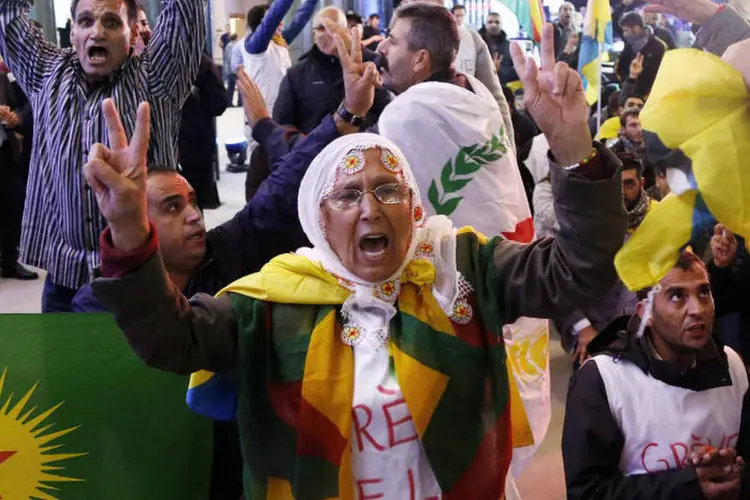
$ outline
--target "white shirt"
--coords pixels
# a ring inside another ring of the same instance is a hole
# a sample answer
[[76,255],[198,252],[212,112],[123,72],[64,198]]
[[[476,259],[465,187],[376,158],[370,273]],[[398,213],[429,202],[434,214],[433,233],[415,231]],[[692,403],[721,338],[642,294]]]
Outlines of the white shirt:
[[419,499],[424,500],[440,500],[441,491],[424,451],[396,377],[390,371],[390,364],[387,346],[376,349],[366,345],[354,346],[354,358],[355,372],[351,446],[355,493],[355,499],[378,498],[397,500]]
[[624,475],[646,474],[685,468],[687,459],[695,449],[704,445],[712,445],[718,448],[735,447],[739,433],[743,400],[748,388],[747,372],[739,355],[729,347],[725,347],[732,384],[698,392],[669,385],[653,377],[634,364],[614,360],[610,355],[598,355],[591,359],[596,363],[605,386],[610,410],[625,439],[620,461],[620,470]]

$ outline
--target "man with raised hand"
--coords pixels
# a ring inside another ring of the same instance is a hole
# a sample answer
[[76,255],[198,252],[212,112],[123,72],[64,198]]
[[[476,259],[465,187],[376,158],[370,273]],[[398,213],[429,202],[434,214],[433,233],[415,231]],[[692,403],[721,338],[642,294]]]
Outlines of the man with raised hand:
[[80,173],[93,143],[108,143],[101,108],[103,100],[111,97],[120,109],[126,134],[134,131],[137,104],[143,101],[149,102],[153,127],[148,155],[149,164],[174,167],[181,108],[195,81],[205,37],[204,0],[166,0],[149,44],[141,56],[135,56],[133,49],[138,38],[138,9],[135,0],[74,0],[71,8],[73,49],[62,49],[46,41],[41,31],[32,24],[27,14],[31,7],[31,0],[0,0],[0,52],[33,105],[35,130],[21,243],[21,261],[48,271],[42,298],[42,312],[69,312],[75,292],[91,278],[93,270],[99,263],[98,234],[107,226],[97,207],[93,193],[81,182]]

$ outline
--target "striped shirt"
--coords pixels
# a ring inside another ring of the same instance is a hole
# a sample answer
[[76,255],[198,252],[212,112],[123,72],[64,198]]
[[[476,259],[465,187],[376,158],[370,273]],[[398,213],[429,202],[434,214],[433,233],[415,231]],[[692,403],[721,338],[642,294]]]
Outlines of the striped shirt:
[[0,52],[32,103],[35,129],[22,231],[21,261],[45,269],[55,284],[77,289],[91,279],[93,269],[99,265],[98,237],[107,224],[99,212],[93,191],[86,184],[81,172],[91,146],[97,142],[110,145],[100,105],[105,98],[113,98],[129,137],[134,131],[137,105],[147,100],[151,107],[151,134],[148,155],[149,164],[174,165],[182,105],[190,93],[196,77],[205,39],[204,0],[166,0],[149,45],[141,56],[132,56],[104,82],[95,86],[88,84],[78,58],[72,49],[62,49],[46,41],[26,16],[31,4],[29,0],[0,0]]

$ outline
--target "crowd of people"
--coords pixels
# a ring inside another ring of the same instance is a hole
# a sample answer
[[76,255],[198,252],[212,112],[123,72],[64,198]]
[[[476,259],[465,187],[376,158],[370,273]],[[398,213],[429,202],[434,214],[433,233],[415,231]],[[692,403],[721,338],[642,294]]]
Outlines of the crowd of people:
[[[719,222],[711,234],[695,235],[672,269],[652,288],[629,290],[615,272],[614,256],[670,191],[667,165],[650,154],[655,144],[639,120],[644,107],[660,106],[650,100],[663,58],[693,35],[697,48],[723,58],[727,75],[744,78],[750,92],[750,25],[734,8],[707,0],[625,0],[613,10],[613,26],[625,43],[614,70],[618,80],[602,93],[601,115],[588,105],[577,66],[582,36],[575,6],[567,1],[542,32],[540,64],[507,36],[500,13],[489,12],[479,32],[465,24],[465,7],[445,8],[441,0],[403,2],[384,30],[379,14],[364,16],[305,0],[285,26],[292,0],[254,6],[247,13],[247,36],[221,35],[222,68],[205,53],[205,6],[202,0],[166,0],[152,32],[146,11],[133,0],[73,0],[69,49],[50,43],[29,16],[31,0],[0,0],[0,278],[39,279],[27,265],[47,270],[41,301],[43,313],[110,311],[136,355],[153,368],[215,380],[217,393],[194,391],[188,402],[215,420],[211,500],[250,498],[519,498],[510,472],[518,437],[530,425],[508,366],[507,326],[527,317],[553,326],[574,365],[566,409],[562,447],[568,499],[738,499],[750,496],[750,399],[745,361],[750,355],[750,317],[744,309],[750,261],[744,239]],[[247,203],[233,218],[207,231],[202,211],[218,205],[213,172],[217,161],[215,118],[236,102],[244,111],[250,161],[246,179]],[[315,46],[293,63],[288,46],[311,21]],[[227,397],[233,411],[219,416],[208,403]]]

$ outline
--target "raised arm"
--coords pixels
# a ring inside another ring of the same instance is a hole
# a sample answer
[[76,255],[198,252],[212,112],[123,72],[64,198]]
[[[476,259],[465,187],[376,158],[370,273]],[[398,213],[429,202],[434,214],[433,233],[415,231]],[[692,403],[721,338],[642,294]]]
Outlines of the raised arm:
[[287,43],[291,44],[293,41],[301,32],[314,13],[317,4],[317,0],[304,0],[304,1],[293,17],[288,26],[283,30],[282,35]]
[[519,46],[514,43],[511,50],[515,67],[524,84],[526,108],[544,133],[556,160],[551,166],[550,173],[560,231],[556,238],[543,239],[527,246],[501,239],[495,240],[490,267],[486,273],[490,290],[497,294],[497,306],[503,313],[497,318],[500,324],[510,323],[520,316],[547,318],[566,315],[583,306],[608,290],[617,278],[613,263],[615,254],[622,244],[626,223],[626,216],[622,203],[618,160],[603,145],[592,143],[587,124],[587,106],[580,76],[565,64],[555,62],[552,25],[548,24],[543,30],[541,71],[533,60],[527,60]]
[[253,54],[260,54],[266,51],[279,25],[295,0],[275,0],[271,5],[257,28],[245,41],[245,47],[248,53]]
[[28,17],[28,12],[31,7],[31,2],[27,0],[0,0],[0,54],[17,79],[25,93],[30,98],[41,89],[46,76],[50,74],[55,63],[59,61],[63,55],[62,49],[46,41],[42,32],[31,23]]
[[503,312],[500,323],[510,323],[520,316],[555,318],[569,315],[577,309],[586,307],[611,288],[617,279],[613,258],[622,244],[626,228],[626,217],[621,198],[621,182],[619,178],[619,160],[602,145],[597,145],[598,161],[603,170],[611,173],[609,178],[593,182],[580,175],[566,172],[557,165],[551,165],[551,175],[555,197],[555,209],[560,227],[557,237],[539,240],[527,246],[501,239],[496,242],[488,275],[489,285],[497,295],[498,306]]
[[148,104],[142,103],[138,108],[136,126],[130,144],[112,100],[103,101],[102,109],[107,127],[111,149],[101,144],[93,145],[83,172],[87,182],[94,191],[99,209],[108,222],[108,227],[99,239],[102,252],[102,277],[92,283],[97,298],[111,311],[135,352],[151,366],[178,373],[188,373],[201,369],[220,371],[233,368],[237,358],[237,322],[232,309],[231,296],[215,299],[200,295],[189,302],[169,280],[158,252],[158,234],[147,218],[146,179],[147,175],[146,156],[149,140],[150,117]]
[[151,39],[142,57],[149,60],[151,65],[150,86],[156,97],[172,100],[180,108],[189,95],[196,79],[206,37],[205,8],[205,0],[166,0],[160,14]]

